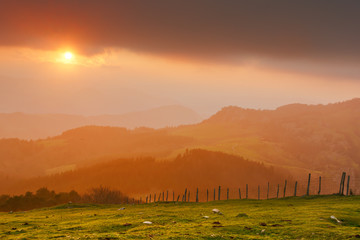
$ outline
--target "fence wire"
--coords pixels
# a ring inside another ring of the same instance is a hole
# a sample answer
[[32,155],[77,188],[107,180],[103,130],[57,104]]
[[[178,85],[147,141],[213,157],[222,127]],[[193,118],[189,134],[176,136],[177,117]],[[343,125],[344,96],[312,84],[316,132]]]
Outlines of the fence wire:
[[347,195],[358,195],[360,192],[360,179],[350,177],[348,180],[348,175],[345,176],[345,181],[341,184],[342,174],[335,176],[320,176],[316,174],[312,174],[309,182],[309,176],[306,176],[296,179],[289,180],[285,179],[280,182],[267,182],[257,185],[249,183],[241,184],[236,188],[232,187],[228,188],[225,186],[214,186],[207,188],[187,188],[180,192],[176,192],[171,190],[167,190],[151,194],[151,202],[150,199],[150,194],[141,198],[143,203],[169,201],[192,202],[202,202],[218,200],[237,199],[271,199],[289,197],[293,196],[320,195],[342,194]]

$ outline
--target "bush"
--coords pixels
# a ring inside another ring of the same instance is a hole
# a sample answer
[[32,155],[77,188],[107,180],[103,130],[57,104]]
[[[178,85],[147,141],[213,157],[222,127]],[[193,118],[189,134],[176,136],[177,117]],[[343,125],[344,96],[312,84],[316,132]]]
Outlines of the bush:
[[124,203],[127,199],[127,198],[122,192],[115,190],[111,190],[110,188],[101,186],[96,188],[91,189],[90,193],[86,195],[84,195],[83,200],[86,202],[101,204],[115,204]]

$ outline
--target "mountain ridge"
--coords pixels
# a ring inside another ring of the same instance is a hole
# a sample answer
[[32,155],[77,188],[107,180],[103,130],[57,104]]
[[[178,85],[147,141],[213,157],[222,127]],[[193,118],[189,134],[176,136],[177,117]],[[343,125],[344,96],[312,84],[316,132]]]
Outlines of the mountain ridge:
[[116,115],[110,114],[106,114],[94,116],[86,116],[66,114],[28,114],[19,112],[13,113],[0,113],[0,138],[40,139],[58,135],[67,130],[88,125],[109,126],[123,127],[131,129],[139,127],[160,128],[171,126],[175,126],[199,122],[203,119],[195,111],[180,105],[169,105],[142,111],[139,111]]

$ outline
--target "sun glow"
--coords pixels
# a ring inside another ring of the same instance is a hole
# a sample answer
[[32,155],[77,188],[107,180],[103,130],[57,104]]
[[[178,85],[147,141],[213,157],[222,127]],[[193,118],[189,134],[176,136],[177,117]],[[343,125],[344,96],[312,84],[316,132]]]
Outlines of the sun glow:
[[71,52],[66,52],[64,55],[65,59],[69,60],[72,59],[73,55]]

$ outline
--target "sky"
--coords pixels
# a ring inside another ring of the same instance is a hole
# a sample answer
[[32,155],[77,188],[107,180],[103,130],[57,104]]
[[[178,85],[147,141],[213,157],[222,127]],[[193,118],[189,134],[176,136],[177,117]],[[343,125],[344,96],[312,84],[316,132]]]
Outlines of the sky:
[[[2,0],[0,4],[0,112],[61,113],[89,115],[108,114],[117,114],[176,104],[186,106],[204,115],[210,115],[228,105],[260,109],[272,109],[289,103],[324,104],[360,97],[360,1],[321,1],[258,1],[224,0],[169,1],[165,0],[139,1],[50,0]],[[66,52],[72,52],[71,60],[64,57]]]

